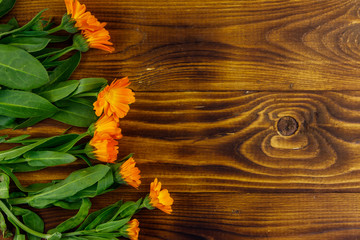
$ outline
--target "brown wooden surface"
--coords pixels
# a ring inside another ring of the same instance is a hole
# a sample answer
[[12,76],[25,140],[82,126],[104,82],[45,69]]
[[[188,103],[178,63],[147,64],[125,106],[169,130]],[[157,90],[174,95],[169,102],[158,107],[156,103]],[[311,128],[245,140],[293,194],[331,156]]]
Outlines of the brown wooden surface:
[[[83,55],[83,61],[72,78],[93,77],[105,77],[110,80],[116,77],[130,76],[137,99],[127,117],[121,121],[124,137],[120,142],[120,156],[133,152],[144,177],[140,191],[124,188],[94,199],[94,210],[120,199],[135,200],[148,192],[148,185],[157,176],[175,199],[173,215],[166,215],[158,211],[143,211],[137,215],[141,226],[140,239],[146,240],[165,239],[342,239],[360,239],[360,16],[360,0],[246,1],[140,0],[108,1],[82,0],[101,21],[106,21],[116,48],[115,54],[106,54],[95,49]],[[58,22],[65,11],[63,0],[19,1],[8,17],[16,16],[22,24],[43,8],[49,8],[47,15],[55,15]],[[24,184],[64,177],[71,171],[82,166],[81,161],[64,168],[53,168],[34,173],[21,174],[20,178]],[[35,136],[47,136],[60,133],[69,127],[54,121],[46,121],[28,130]],[[49,229],[75,213],[52,208],[40,211]],[[279,123],[280,118],[288,116],[294,120],[293,124]],[[23,134],[22,129],[10,134]],[[284,132],[294,133],[285,136]],[[75,128],[75,132],[83,131]]]

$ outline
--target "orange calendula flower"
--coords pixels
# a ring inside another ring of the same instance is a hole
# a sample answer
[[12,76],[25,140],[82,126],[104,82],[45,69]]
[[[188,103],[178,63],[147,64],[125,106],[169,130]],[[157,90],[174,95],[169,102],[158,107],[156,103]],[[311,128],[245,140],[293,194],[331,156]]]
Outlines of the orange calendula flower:
[[116,161],[117,160],[118,150],[118,142],[114,139],[108,134],[99,132],[95,132],[94,137],[91,139],[89,143],[92,148],[89,155],[92,157],[94,156],[97,160],[104,162],[112,163]]
[[170,214],[172,211],[171,205],[173,204],[174,200],[171,198],[169,193],[167,189],[165,189],[161,190],[161,182],[158,182],[158,181],[157,177],[150,185],[150,192],[149,196],[150,200],[150,205],[159,209],[166,213]]
[[78,39],[77,49],[84,52],[90,48],[94,48],[106,51],[112,53],[115,49],[110,45],[114,45],[110,41],[110,35],[108,31],[104,28],[107,23],[100,23],[96,17],[89,12],[86,11],[86,7],[84,4],[80,4],[78,0],[65,0],[65,4],[67,9],[67,15],[71,16],[71,20],[75,21],[75,25],[74,25],[76,29],[81,30],[82,37],[85,39],[81,41]]
[[108,134],[110,136],[114,139],[118,139],[117,140],[122,138],[121,130],[119,127],[119,122],[116,120],[115,120],[113,116],[107,117],[109,116],[104,115],[100,117],[95,124],[95,132],[104,134]]
[[140,230],[139,225],[139,221],[136,219],[132,219],[134,220],[129,221],[127,225],[127,231],[126,229],[127,237],[131,240],[138,240],[138,238]]
[[140,174],[140,170],[136,167],[135,168],[136,163],[134,159],[131,157],[123,163],[119,168],[119,175],[115,175],[120,177],[121,178],[117,180],[120,182],[124,182],[131,186],[135,187],[133,188],[137,188],[140,186],[141,182],[140,178],[141,178]]
[[112,53],[115,49],[108,45],[112,45],[114,44],[109,41],[110,40],[110,36],[108,31],[104,28],[103,28],[96,31],[90,31],[86,30],[82,31],[82,34],[85,38],[90,48],[94,48],[106,51],[110,53]]
[[81,30],[96,31],[100,29],[103,29],[106,24],[107,23],[100,23],[95,16],[90,13],[91,12],[86,12],[86,7],[84,4],[80,4],[80,2],[76,0],[65,0],[65,3],[68,15],[71,15],[71,17],[75,22],[75,27]]
[[111,84],[107,86],[98,94],[97,101],[93,103],[94,107],[95,113],[99,117],[103,112],[107,116],[114,116],[114,119],[122,118],[126,115],[129,110],[129,104],[135,102],[134,94],[131,89],[127,88],[130,84],[128,78],[127,77],[120,79],[115,79]]

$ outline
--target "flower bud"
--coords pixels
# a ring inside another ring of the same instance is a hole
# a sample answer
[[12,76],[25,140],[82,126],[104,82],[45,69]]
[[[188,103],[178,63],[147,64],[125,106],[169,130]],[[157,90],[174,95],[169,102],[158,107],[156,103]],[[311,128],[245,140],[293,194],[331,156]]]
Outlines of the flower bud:
[[141,183],[140,177],[140,170],[136,167],[135,166],[136,163],[132,157],[129,158],[129,159],[122,163],[116,164],[114,165],[112,169],[113,169],[115,181],[120,184],[125,184],[135,187],[133,188],[137,188],[139,187]]
[[75,33],[79,31],[77,27],[75,27],[76,21],[73,19],[72,19],[70,15],[66,14],[64,14],[62,18],[61,24],[62,28],[62,29],[70,33]]
[[86,143],[85,149],[84,149],[87,156],[92,159],[96,159],[96,156],[94,152],[95,150],[95,148],[88,143],[87,145]]
[[88,128],[87,132],[90,136],[94,136],[95,130],[96,130],[95,123],[92,123]]
[[78,50],[82,52],[87,52],[89,49],[89,45],[86,39],[80,34],[76,34],[75,36],[74,34],[73,41],[73,47]]
[[120,229],[120,234],[124,237],[128,238],[131,240],[137,240],[139,235],[140,228],[139,227],[139,221],[136,219],[134,219],[130,221]]

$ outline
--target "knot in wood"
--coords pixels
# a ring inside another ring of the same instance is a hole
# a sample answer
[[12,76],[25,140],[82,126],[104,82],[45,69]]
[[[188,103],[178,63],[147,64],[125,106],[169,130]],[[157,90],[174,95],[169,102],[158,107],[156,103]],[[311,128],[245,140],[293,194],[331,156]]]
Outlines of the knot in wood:
[[299,126],[298,122],[293,117],[287,116],[283,116],[285,117],[280,118],[278,122],[277,123],[277,129],[280,134],[284,136],[290,136],[294,134],[297,130]]

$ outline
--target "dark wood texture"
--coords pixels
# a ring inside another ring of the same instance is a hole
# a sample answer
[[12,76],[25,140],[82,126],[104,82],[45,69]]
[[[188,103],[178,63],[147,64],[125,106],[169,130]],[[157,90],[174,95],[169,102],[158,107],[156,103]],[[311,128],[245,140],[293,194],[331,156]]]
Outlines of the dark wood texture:
[[[148,193],[149,183],[157,176],[175,199],[173,215],[166,215],[158,211],[144,211],[138,214],[141,230],[140,239],[148,240],[167,239],[217,239],[360,239],[360,10],[360,0],[224,1],[156,0],[108,1],[82,0],[101,21],[106,21],[116,48],[115,54],[107,54],[94,49],[85,54],[81,63],[73,78],[92,77],[105,77],[110,80],[116,77],[129,76],[137,98],[127,117],[120,122],[124,136],[120,141],[120,157],[133,152],[142,173],[143,183],[139,190],[124,188],[94,199],[94,209],[98,209],[119,199],[134,200]],[[15,15],[22,24],[43,8],[49,8],[47,15],[55,15],[58,22],[66,7],[61,0],[51,1],[40,0],[19,2],[7,18]],[[69,166],[19,175],[24,184],[64,177],[71,171],[82,166],[80,161]],[[47,136],[62,133],[68,126],[52,121],[46,121],[25,131],[36,136]],[[38,212],[46,219],[48,229],[75,213],[53,208]],[[1,131],[13,135],[24,134],[23,130],[12,131]],[[82,132],[81,128],[73,128],[73,132]]]

